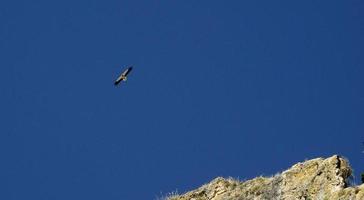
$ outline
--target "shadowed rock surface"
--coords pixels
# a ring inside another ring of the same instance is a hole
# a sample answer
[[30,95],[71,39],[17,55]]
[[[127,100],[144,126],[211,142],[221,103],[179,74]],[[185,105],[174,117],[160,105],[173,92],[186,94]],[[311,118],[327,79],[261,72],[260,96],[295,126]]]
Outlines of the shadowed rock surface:
[[357,186],[348,186],[348,180],[351,175],[352,171],[347,161],[339,156],[335,155],[326,159],[318,158],[295,164],[289,169],[272,177],[260,177],[245,181],[238,181],[230,178],[226,179],[219,177],[195,190],[186,193],[182,195],[175,195],[165,198],[169,200],[282,200],[358,200],[364,200],[364,184]]

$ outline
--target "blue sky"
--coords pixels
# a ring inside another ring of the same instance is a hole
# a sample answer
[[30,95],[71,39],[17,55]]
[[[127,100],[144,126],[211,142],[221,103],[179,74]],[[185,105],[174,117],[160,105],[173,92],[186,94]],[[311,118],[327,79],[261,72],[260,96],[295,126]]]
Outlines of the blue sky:
[[[176,189],[181,192],[193,189],[219,176],[247,179],[261,175],[272,175],[306,159],[340,154],[348,158],[357,176],[363,169],[362,142],[364,138],[364,56],[364,3],[358,0],[340,1],[228,1],[64,1],[1,1],[0,6],[0,70],[1,114],[0,159],[0,198],[12,200],[29,199],[153,199]],[[135,65],[126,84],[114,88],[113,81],[127,65]]]

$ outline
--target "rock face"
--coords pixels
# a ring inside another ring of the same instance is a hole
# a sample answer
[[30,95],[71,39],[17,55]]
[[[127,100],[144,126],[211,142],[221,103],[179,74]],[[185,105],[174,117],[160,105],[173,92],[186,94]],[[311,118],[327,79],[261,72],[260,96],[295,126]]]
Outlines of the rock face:
[[169,200],[297,200],[364,200],[364,185],[348,187],[348,179],[351,175],[352,171],[347,161],[336,155],[326,159],[320,158],[310,160],[296,164],[289,169],[272,177],[260,177],[250,180],[241,182],[233,179],[225,179],[220,177],[215,179],[209,183],[197,189],[182,195],[176,195],[166,198]]

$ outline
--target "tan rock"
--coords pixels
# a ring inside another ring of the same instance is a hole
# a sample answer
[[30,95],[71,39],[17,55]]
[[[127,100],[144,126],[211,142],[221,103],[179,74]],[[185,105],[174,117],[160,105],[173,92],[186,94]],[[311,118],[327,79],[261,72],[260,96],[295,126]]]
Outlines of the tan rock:
[[177,195],[166,199],[171,200],[364,200],[364,185],[348,187],[348,179],[351,175],[352,171],[347,161],[336,155],[326,159],[318,158],[295,164],[289,169],[272,177],[258,177],[254,179],[242,182],[231,178],[227,179],[219,177],[195,190],[186,193],[182,195]]

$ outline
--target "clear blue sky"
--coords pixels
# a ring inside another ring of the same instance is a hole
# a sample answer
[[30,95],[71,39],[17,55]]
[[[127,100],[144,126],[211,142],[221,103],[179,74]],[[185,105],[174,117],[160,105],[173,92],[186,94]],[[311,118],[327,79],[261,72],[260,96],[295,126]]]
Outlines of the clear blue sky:
[[[195,188],[218,176],[229,176],[247,179],[261,175],[271,175],[306,159],[340,154],[348,158],[357,175],[363,170],[364,110],[364,2],[359,0],[335,1],[267,1],[87,1],[44,1],[1,1],[0,6],[0,89],[1,94],[0,179],[0,199],[15,200],[33,199],[42,200],[87,199],[91,200],[152,199],[177,189],[182,192]],[[113,82],[124,66],[133,64],[134,68],[126,84],[114,88]]]

